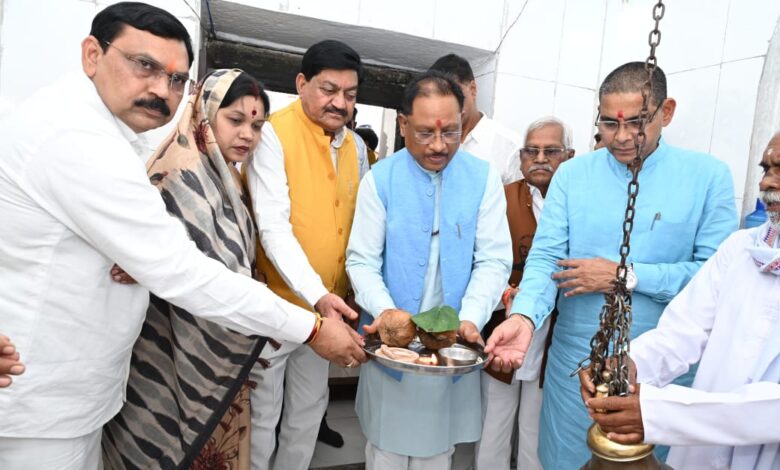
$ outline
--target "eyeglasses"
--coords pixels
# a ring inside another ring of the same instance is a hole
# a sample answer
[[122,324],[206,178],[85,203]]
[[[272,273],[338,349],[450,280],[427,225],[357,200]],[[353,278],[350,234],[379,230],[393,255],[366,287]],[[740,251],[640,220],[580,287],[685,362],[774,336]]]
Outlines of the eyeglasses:
[[[610,135],[615,133],[619,130],[621,121],[612,119],[605,120],[601,120],[599,116],[594,124],[602,135],[606,134]],[[622,121],[625,128],[630,134],[638,134],[641,124],[641,119],[638,118]],[[661,108],[659,105],[655,110],[647,119],[648,124],[653,121],[656,115]]]
[[563,148],[545,148],[529,147],[525,147],[520,150],[520,154],[521,158],[526,159],[536,158],[540,151],[546,158],[555,159],[560,159],[564,157],[567,153],[567,149]]
[[447,131],[442,133],[432,132],[414,132],[413,134],[415,142],[419,144],[428,145],[434,142],[437,135],[440,135],[442,140],[446,144],[454,144],[460,142],[462,131]]
[[156,79],[160,77],[166,77],[169,88],[173,93],[182,94],[191,87],[193,82],[187,74],[179,73],[168,73],[165,67],[152,59],[147,57],[136,55],[131,55],[126,53],[108,41],[102,40],[100,41],[115,49],[127,60],[132,64],[132,70],[137,77],[145,79]]

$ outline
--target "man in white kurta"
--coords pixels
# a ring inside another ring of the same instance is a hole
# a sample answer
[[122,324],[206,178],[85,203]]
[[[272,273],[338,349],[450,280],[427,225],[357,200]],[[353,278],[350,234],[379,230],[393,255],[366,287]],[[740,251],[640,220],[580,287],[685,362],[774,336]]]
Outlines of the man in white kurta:
[[[780,267],[780,132],[769,143],[763,159],[764,176],[759,186],[770,219],[762,226],[732,234],[664,311],[656,328],[642,335],[631,343],[631,356],[636,366],[638,385],[630,397],[591,398],[586,401],[591,415],[612,440],[624,443],[645,442],[672,445],[667,461],[674,469],[697,470],[774,470],[780,467]],[[669,384],[697,361],[701,361],[692,388]],[[593,388],[586,373],[582,373],[583,397],[589,396]],[[611,413],[593,412],[604,408]]]
[[[483,427],[482,437],[477,446],[475,460],[477,470],[509,470],[511,457],[513,429],[517,426],[517,467],[526,470],[542,469],[537,453],[540,416],[543,396],[540,380],[545,349],[552,318],[547,318],[535,332],[521,368],[511,374],[498,374],[489,369],[483,371],[482,383]],[[573,156],[575,152],[572,148],[572,133],[566,124],[554,117],[543,117],[531,123],[526,131],[525,142],[518,158],[525,179],[505,186],[507,202],[507,213],[513,245],[514,263],[509,285],[517,286],[522,278],[523,268],[529,252],[536,225],[540,218],[549,183],[560,164]],[[504,296],[506,304],[511,305],[511,298],[517,291],[517,287],[510,287]],[[494,320],[499,312],[501,319],[505,318],[506,311],[503,305],[501,309],[494,313]]]
[[[458,310],[461,323],[459,334],[472,342],[479,340],[479,331],[488,319],[506,284],[511,263],[511,246],[505,212],[505,198],[497,172],[485,162],[458,150],[461,126],[460,115],[463,98],[460,89],[452,79],[437,72],[429,72],[409,83],[405,91],[400,121],[407,148],[377,163],[361,183],[354,223],[347,252],[347,268],[360,306],[376,320],[366,331],[374,333],[386,309],[400,308],[416,313],[447,304]],[[455,443],[477,441],[481,432],[480,373],[474,372],[459,378],[403,375],[369,362],[361,371],[356,407],[361,426],[368,440],[366,451],[367,469],[447,469]]]
[[478,109],[476,102],[478,90],[476,81],[472,68],[467,60],[455,54],[449,54],[440,57],[429,69],[453,75],[464,94],[463,118],[463,126],[460,149],[465,151],[476,157],[489,162],[499,174],[504,185],[510,184],[523,178],[520,168],[518,152],[521,146],[521,141],[519,136],[487,116]]
[[[188,237],[181,222],[169,216],[158,191],[149,182],[144,163],[146,150],[137,134],[167,123],[180,101],[187,75],[192,56],[187,29],[169,13],[149,5],[124,3],[105,8],[95,17],[92,33],[82,43],[83,72],[65,77],[33,96],[0,125],[0,314],[3,332],[13,339],[26,364],[26,372],[0,393],[0,467],[4,470],[92,470],[99,466],[101,428],[122,406],[133,344],[141,330],[150,292],[195,314],[242,333],[265,335],[303,343],[317,324],[313,315],[280,299],[261,284],[205,256]],[[362,355],[358,342],[340,322],[325,320],[312,346],[343,363],[355,359],[352,355],[335,356],[326,351],[345,340],[356,357]],[[113,282],[109,273],[115,261],[139,283],[134,286]],[[166,24],[170,37],[160,37],[146,30],[149,21]],[[114,37],[96,37],[106,29],[114,30]],[[112,17],[119,17],[117,28],[106,28]]]

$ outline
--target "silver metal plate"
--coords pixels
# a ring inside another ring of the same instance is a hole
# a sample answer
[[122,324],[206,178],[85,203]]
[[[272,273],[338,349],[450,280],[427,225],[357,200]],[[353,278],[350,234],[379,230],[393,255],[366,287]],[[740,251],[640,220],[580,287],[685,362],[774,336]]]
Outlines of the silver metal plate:
[[[483,368],[487,357],[481,345],[473,343],[469,343],[459,337],[453,347],[469,349],[476,352],[478,356],[476,363],[468,365],[454,366],[416,364],[393,360],[376,354],[376,352],[382,345],[381,341],[377,335],[367,335],[364,349],[368,356],[382,365],[397,371],[421,375],[438,376],[460,376]],[[407,348],[421,355],[431,355],[436,353],[427,349],[416,338]],[[444,364],[442,358],[437,357],[440,364]]]

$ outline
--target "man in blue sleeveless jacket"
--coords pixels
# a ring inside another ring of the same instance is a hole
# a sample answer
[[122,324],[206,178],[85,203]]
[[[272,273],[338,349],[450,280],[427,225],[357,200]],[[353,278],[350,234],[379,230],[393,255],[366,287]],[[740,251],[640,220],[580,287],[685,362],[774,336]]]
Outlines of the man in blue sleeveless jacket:
[[[471,341],[479,340],[479,332],[490,317],[508,279],[512,260],[510,236],[506,219],[506,205],[500,177],[488,163],[458,149],[461,135],[461,114],[464,98],[460,88],[450,77],[437,72],[427,72],[409,83],[405,90],[399,122],[406,148],[377,163],[362,181],[358,195],[356,212],[347,252],[347,269],[360,306],[376,320],[365,330],[375,332],[385,310],[399,308],[415,313],[448,304],[459,312],[461,336]],[[459,378],[399,374],[369,362],[361,372],[356,407],[361,426],[368,440],[366,451],[367,468],[382,469],[448,469],[455,443],[478,441],[481,431],[480,377],[478,371]]]

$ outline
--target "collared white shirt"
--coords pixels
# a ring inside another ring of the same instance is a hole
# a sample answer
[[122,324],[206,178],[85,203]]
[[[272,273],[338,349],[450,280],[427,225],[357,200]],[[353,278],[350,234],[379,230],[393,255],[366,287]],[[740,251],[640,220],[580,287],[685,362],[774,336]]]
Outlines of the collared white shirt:
[[488,161],[499,174],[504,185],[509,184],[522,179],[520,168],[519,150],[522,146],[519,137],[495,121],[482,114],[482,117],[466,137],[460,147],[462,149],[481,159]]
[[[39,92],[0,123],[0,313],[0,331],[13,339],[28,369],[0,394],[0,436],[23,438],[69,438],[81,436],[98,429],[120,409],[123,401],[132,347],[142,327],[150,292],[196,315],[246,334],[260,334],[302,343],[313,329],[313,315],[276,297],[266,286],[232,271],[201,253],[189,239],[181,222],[169,216],[158,190],[151,185],[139,153],[145,148],[136,135],[108,111],[89,78],[79,72]],[[115,283],[108,272],[115,262],[139,282],[135,286]]]
[[[522,366],[515,373],[515,379],[519,380],[528,381],[536,380],[540,377],[542,358],[543,360],[546,339],[549,331],[550,323],[549,317],[534,329],[532,341],[528,349]],[[544,204],[544,198],[540,190],[535,186],[529,183],[528,185],[532,198],[532,210],[537,223],[540,219]],[[503,308],[503,303],[500,307]]]
[[[506,219],[506,200],[497,172],[491,167],[488,173],[485,191],[479,207],[474,250],[474,265],[469,283],[465,292],[459,314],[460,320],[469,320],[481,329],[490,318],[496,301],[504,290],[511,267],[511,240]],[[377,193],[375,181],[370,171],[360,184],[355,216],[347,250],[347,268],[359,305],[375,318],[384,310],[396,307],[382,278],[382,267],[386,228],[386,210]],[[428,267],[425,273],[421,312],[443,304],[439,243],[439,237],[431,237]],[[438,227],[441,185],[441,173],[426,171],[435,185],[434,227]]]
[[544,206],[544,197],[539,189],[535,186],[529,183],[528,185],[532,198],[532,210],[537,223],[540,219],[541,214]]
[[[320,298],[328,293],[320,277],[311,266],[306,255],[294,234],[290,223],[291,203],[282,145],[271,123],[267,121],[262,127],[260,143],[247,169],[247,181],[252,199],[261,244],[268,258],[293,292],[313,307]],[[343,143],[347,133],[346,127],[334,135],[330,150],[334,168],[338,173],[337,160],[337,152]],[[358,145],[358,167],[361,179],[369,169],[365,148]]]
[[[780,276],[760,272],[746,248],[753,246],[758,228],[733,233],[665,309],[656,327],[631,342],[631,356],[637,367],[637,379],[641,384],[640,399],[646,442],[672,445],[667,462],[675,468],[699,470],[775,470],[780,468],[780,321]],[[699,360],[699,365],[692,387],[671,386],[671,381],[685,372]]]

